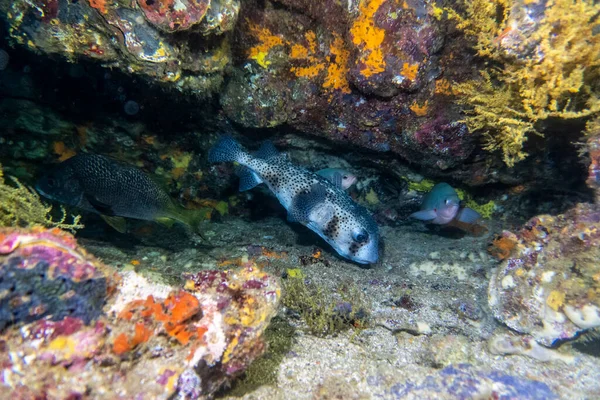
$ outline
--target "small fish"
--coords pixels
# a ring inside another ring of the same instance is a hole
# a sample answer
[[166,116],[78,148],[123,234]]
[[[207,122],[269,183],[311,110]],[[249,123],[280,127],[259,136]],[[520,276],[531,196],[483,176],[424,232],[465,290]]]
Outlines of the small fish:
[[357,181],[357,177],[351,173],[341,168],[328,168],[317,171],[317,174],[322,176],[343,189],[346,190],[350,187]]
[[242,167],[238,173],[240,177],[240,191],[248,190],[264,182],[288,212],[288,221],[301,223],[319,235],[326,241],[342,256],[358,263],[365,264],[375,263],[378,258],[378,243],[379,239],[378,226],[367,210],[353,201],[342,188],[319,175],[292,164],[287,157],[279,154],[271,142],[265,142],[255,154],[249,154],[233,138],[225,136],[221,138],[209,152],[209,161],[213,163],[218,162],[237,162]]
[[471,224],[481,218],[480,214],[473,210],[467,207],[460,207],[460,200],[455,190],[448,183],[440,183],[435,185],[429,193],[425,196],[421,205],[421,210],[410,215],[412,217],[429,223],[443,225],[447,224],[454,220],[464,223]]
[[61,163],[38,181],[35,189],[46,198],[99,214],[113,227],[122,233],[126,230],[124,217],[157,221],[171,226],[174,220],[191,226],[195,224],[196,210],[186,210],[174,204],[168,194],[156,183],[139,169],[119,163],[102,155],[90,154],[78,154]]

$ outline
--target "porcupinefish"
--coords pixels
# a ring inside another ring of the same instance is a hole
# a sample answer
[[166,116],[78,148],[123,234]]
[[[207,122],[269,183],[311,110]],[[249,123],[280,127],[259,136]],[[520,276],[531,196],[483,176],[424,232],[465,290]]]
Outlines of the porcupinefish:
[[240,177],[239,191],[248,190],[264,182],[288,212],[288,221],[301,223],[319,235],[327,242],[342,256],[358,263],[365,264],[375,263],[378,258],[378,246],[379,238],[378,227],[368,210],[353,201],[342,188],[323,177],[291,163],[289,159],[283,155],[279,154],[271,142],[264,142],[260,149],[254,154],[247,153],[233,138],[226,136],[220,139],[209,152],[209,161],[213,163],[218,162],[237,162],[240,166],[238,173]]
[[340,168],[328,168],[317,171],[317,174],[322,176],[329,180],[336,185],[341,187],[345,190],[352,186],[357,180],[356,176],[344,169]]
[[36,190],[46,198],[101,215],[106,222],[120,232],[125,232],[125,217],[144,220],[154,220],[170,226],[174,220],[191,226],[195,225],[197,218],[196,210],[186,210],[174,204],[168,194],[155,182],[138,168],[123,164],[101,155],[82,153],[74,156],[61,163],[41,178],[36,185]]
[[460,200],[455,190],[448,183],[439,183],[434,186],[429,193],[426,194],[422,202],[420,211],[411,214],[412,218],[418,219],[432,224],[445,225],[455,220],[464,223],[472,224],[481,218],[480,214],[469,208],[460,206]]

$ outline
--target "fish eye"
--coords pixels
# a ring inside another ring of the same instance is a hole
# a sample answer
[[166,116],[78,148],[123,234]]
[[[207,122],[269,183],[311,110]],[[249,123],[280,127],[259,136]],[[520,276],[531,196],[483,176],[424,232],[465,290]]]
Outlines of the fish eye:
[[47,181],[48,186],[53,187],[55,184],[56,183],[54,179],[52,178],[48,178]]
[[349,176],[345,175],[344,174],[343,179],[348,179],[348,177]]
[[445,199],[445,203],[447,206],[450,202],[450,199]]
[[354,235],[354,240],[358,243],[363,243],[367,241],[369,237],[368,233],[364,230]]

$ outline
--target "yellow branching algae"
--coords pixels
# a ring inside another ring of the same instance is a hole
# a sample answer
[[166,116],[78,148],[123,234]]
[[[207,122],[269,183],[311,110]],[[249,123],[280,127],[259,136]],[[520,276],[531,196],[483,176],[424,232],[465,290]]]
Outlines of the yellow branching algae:
[[61,206],[62,216],[59,221],[53,221],[51,215],[52,207],[44,204],[35,192],[22,184],[15,178],[11,177],[14,186],[5,183],[2,168],[0,164],[0,227],[28,227],[37,226],[56,227],[72,231],[84,227],[80,223],[80,216],[73,216],[73,223],[65,223],[67,216],[65,211]]
[[473,81],[455,86],[455,91],[463,95],[459,100],[460,103],[470,106],[471,110],[465,121],[471,131],[482,130],[486,141],[484,148],[490,151],[501,150],[506,164],[511,166],[525,158],[527,154],[522,149],[527,134],[535,132],[533,121],[529,120],[523,110],[517,112],[518,106],[514,97],[515,93],[506,86],[496,87],[492,82],[490,76],[487,72],[482,72],[482,81]]
[[[471,130],[481,130],[485,132],[488,150],[502,150],[506,164],[510,166],[526,157],[522,147],[529,133],[536,133],[535,123],[550,117],[565,119],[588,117],[600,112],[600,100],[598,96],[598,80],[600,76],[600,35],[594,32],[599,23],[600,4],[591,0],[548,0],[545,6],[534,1],[514,0],[464,0],[466,15],[462,16],[450,10],[449,15],[458,21],[457,26],[475,41],[475,48],[480,56],[488,58],[501,67],[482,72],[483,80],[457,85],[456,90],[463,98],[462,102],[472,107],[472,112],[465,121]],[[541,10],[538,20],[518,16],[528,12],[527,6]]]
[[355,21],[350,30],[353,43],[361,49],[362,56],[358,60],[363,63],[365,67],[360,72],[367,78],[373,75],[385,71],[385,62],[381,48],[385,35],[385,31],[375,25],[374,17],[376,12],[385,0],[362,0],[359,7],[360,15]]

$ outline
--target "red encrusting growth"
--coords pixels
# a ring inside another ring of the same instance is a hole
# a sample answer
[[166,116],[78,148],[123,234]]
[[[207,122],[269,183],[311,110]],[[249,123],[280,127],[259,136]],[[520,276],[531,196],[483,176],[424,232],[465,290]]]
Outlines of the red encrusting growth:
[[[122,354],[132,349],[139,344],[147,341],[158,323],[162,323],[162,327],[170,337],[175,338],[181,345],[185,345],[194,339],[201,339],[206,331],[205,327],[197,326],[189,321],[201,312],[199,300],[193,295],[185,291],[172,292],[163,302],[157,301],[150,295],[144,300],[135,300],[131,302],[119,313],[118,318],[132,321],[140,319],[136,326],[135,335],[129,340],[125,334],[121,334],[114,340],[113,349],[116,354]],[[149,329],[148,326],[154,326],[154,329]]]

